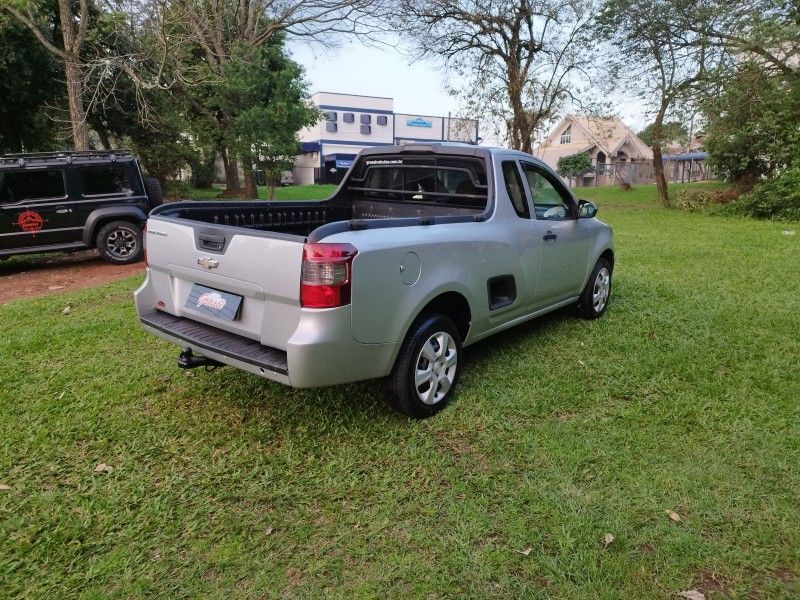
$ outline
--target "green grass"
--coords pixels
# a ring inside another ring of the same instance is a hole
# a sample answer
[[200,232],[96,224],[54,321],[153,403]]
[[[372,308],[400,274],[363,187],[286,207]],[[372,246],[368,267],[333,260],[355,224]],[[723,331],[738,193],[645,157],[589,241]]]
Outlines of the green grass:
[[[786,224],[692,214],[658,208],[646,186],[625,194],[612,189],[587,190],[579,195],[599,201],[601,217],[614,227],[618,260],[612,302],[605,317],[595,322],[579,321],[566,310],[510,331],[466,351],[463,377],[451,407],[426,422],[410,422],[387,411],[379,381],[311,391],[291,390],[230,368],[188,376],[174,367],[177,349],[141,331],[130,300],[137,278],[98,288],[0,306],[0,482],[12,488],[0,493],[0,595],[7,597],[166,598],[374,597],[379,598],[671,598],[677,591],[700,587],[712,598],[797,598],[800,594],[800,335],[800,236],[783,235]],[[112,473],[92,474],[98,462],[112,465]],[[682,522],[670,522],[664,511],[679,512]],[[603,550],[606,531],[616,539]]]
[[[275,191],[275,200],[314,200],[327,198],[337,187],[332,184],[324,184],[322,185],[313,185],[297,186],[277,187]],[[204,189],[196,188],[190,188],[189,197],[196,200],[216,199],[223,190],[218,187]],[[268,188],[264,186],[258,186],[259,198],[264,199],[268,199]]]

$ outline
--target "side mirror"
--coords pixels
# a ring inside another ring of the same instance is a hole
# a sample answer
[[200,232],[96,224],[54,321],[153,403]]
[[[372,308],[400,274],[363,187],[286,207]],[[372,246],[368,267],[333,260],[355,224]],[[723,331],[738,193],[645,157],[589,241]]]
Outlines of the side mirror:
[[578,218],[594,218],[598,212],[598,208],[593,202],[584,200],[579,200],[578,207]]

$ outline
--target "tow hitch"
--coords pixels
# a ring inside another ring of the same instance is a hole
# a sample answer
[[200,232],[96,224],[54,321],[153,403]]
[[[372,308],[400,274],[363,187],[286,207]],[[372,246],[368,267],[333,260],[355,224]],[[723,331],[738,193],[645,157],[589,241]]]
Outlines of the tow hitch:
[[200,367],[205,367],[206,371],[210,372],[223,365],[222,363],[206,357],[194,355],[192,349],[188,347],[182,350],[177,361],[178,367],[184,369],[192,369]]

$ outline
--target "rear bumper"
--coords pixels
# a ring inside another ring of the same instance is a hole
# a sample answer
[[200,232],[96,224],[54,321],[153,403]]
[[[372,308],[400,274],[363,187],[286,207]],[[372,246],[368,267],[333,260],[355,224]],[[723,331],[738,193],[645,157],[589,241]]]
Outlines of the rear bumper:
[[196,320],[156,310],[146,281],[135,294],[137,309],[142,326],[154,335],[219,362],[292,387],[305,388],[321,387],[386,376],[391,370],[400,344],[361,344],[352,337],[350,311],[350,306],[333,309],[312,310],[298,308],[301,314],[297,327],[286,343],[286,350],[266,346],[254,340]]

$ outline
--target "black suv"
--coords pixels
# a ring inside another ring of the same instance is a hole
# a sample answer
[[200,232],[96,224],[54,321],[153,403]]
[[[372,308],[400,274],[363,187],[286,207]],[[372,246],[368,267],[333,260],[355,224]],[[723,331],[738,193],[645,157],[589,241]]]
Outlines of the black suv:
[[87,151],[8,155],[0,157],[0,258],[17,254],[77,250],[96,247],[103,258],[109,262],[120,264],[139,261],[143,254],[143,229],[149,210],[162,203],[162,191],[157,179],[143,177],[137,159],[126,151]]

